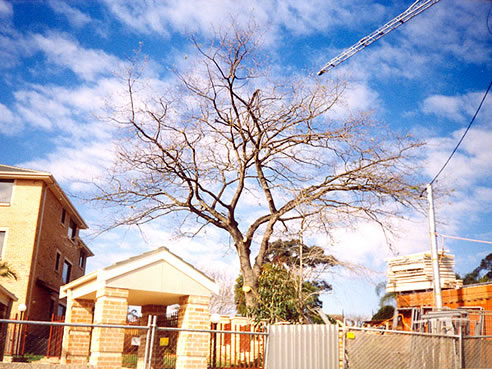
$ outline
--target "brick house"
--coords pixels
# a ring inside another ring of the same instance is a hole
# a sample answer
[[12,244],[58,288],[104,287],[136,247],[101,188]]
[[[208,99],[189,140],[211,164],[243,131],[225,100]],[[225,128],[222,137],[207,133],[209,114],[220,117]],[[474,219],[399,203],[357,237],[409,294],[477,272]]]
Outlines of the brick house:
[[25,304],[27,308],[26,313],[30,320],[49,320],[52,314],[65,315],[66,302],[59,299],[59,291],[61,286],[84,275],[87,257],[94,256],[91,251],[78,236],[79,230],[88,228],[86,224],[71,202],[50,173],[3,165],[0,165],[0,259],[7,262],[11,268],[17,275],[17,280],[9,279],[2,280],[2,286],[18,299],[12,304],[11,318],[17,313],[19,304]]

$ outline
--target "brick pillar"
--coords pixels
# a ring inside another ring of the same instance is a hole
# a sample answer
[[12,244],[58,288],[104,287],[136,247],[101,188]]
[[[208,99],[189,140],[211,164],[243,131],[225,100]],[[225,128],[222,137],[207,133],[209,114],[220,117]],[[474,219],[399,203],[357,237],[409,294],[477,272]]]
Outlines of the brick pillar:
[[[62,362],[66,363],[85,364],[89,355],[91,335],[91,327],[66,327],[64,330],[64,334],[62,348]],[[65,321],[68,323],[85,323],[90,324],[92,323],[94,302],[90,300],[72,300],[69,304],[71,309],[67,312]]]
[[[207,358],[209,351],[210,333],[194,333],[180,332],[177,345],[177,356],[176,369],[207,369]],[[201,329],[210,329],[209,297],[189,296],[184,296],[179,299],[180,308],[178,318],[178,325],[180,328]]]
[[[148,325],[148,316],[157,316],[156,326],[161,327],[165,325],[166,318],[167,306],[161,305],[143,305],[141,311],[142,316],[141,319],[141,325]],[[165,336],[165,332],[157,332],[154,342],[153,353],[151,363],[151,368],[157,368],[162,366],[162,359],[160,342],[160,338]],[[137,369],[144,368],[144,361],[146,341],[147,332],[145,330],[140,337],[140,345],[138,349],[138,358]]]
[[[122,354],[124,343],[124,329],[116,328],[94,328],[92,336],[90,363],[99,369],[107,368],[109,369],[120,368],[122,363]],[[97,290],[94,317],[94,324],[126,324],[128,303],[127,305],[128,290],[115,288],[105,287]]]

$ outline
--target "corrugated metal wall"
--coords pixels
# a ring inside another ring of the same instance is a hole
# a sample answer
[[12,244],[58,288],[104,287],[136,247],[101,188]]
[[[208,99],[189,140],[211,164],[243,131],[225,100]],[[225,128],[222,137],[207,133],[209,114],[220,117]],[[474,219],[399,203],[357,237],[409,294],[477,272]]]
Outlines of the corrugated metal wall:
[[339,364],[338,352],[339,350],[338,344],[339,340],[337,325],[286,325],[270,326],[267,347],[265,369],[339,369]]

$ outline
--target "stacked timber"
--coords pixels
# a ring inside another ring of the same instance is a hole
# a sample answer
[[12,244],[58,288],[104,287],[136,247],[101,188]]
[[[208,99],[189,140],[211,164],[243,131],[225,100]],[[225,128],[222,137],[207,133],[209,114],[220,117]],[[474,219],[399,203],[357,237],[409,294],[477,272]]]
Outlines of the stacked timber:
[[[433,288],[433,275],[431,255],[430,252],[423,252],[404,256],[388,259],[388,269],[387,274],[388,282],[386,288],[387,292],[397,292],[427,290]],[[454,270],[455,262],[454,255],[448,254],[441,250],[439,253],[439,264],[441,288],[458,288],[462,286],[462,280],[457,280]]]

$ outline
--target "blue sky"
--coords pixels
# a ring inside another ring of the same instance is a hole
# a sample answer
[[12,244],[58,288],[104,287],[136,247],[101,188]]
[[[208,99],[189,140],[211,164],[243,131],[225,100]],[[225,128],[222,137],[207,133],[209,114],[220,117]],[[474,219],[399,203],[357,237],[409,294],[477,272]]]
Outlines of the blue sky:
[[[91,270],[160,245],[166,245],[174,252],[203,269],[232,270],[238,266],[226,237],[212,229],[195,240],[177,238],[165,219],[139,229],[117,229],[94,238],[93,233],[109,214],[82,200],[113,161],[112,147],[114,132],[100,121],[106,110],[106,103],[117,98],[123,90],[117,75],[125,69],[137,48],[148,58],[147,75],[164,84],[169,80],[171,67],[185,63],[192,49],[189,36],[193,34],[206,38],[233,16],[240,24],[251,20],[265,29],[264,40],[273,67],[283,73],[304,74],[316,72],[331,58],[406,9],[412,1],[337,1],[321,0],[300,2],[296,0],[235,2],[231,0],[158,2],[121,0],[81,1],[0,1],[0,163],[50,171],[70,196],[92,229],[82,235],[97,256],[88,264]],[[374,118],[401,132],[408,132],[428,143],[421,151],[420,174],[429,181],[438,171],[456,144],[477,108],[492,77],[492,35],[491,2],[483,0],[444,0],[323,76],[315,78],[347,80],[342,112],[370,111]],[[437,189],[450,191],[436,202],[438,233],[492,241],[492,100],[489,96],[460,149],[436,183]],[[353,271],[336,270],[325,277],[335,286],[333,293],[325,296],[325,311],[367,315],[378,308],[373,285],[384,279],[385,259],[392,255],[378,227],[372,224],[361,224],[351,229],[335,229],[330,239],[324,235],[314,235],[313,239],[341,259],[354,265]],[[398,236],[392,241],[399,254],[429,250],[427,218],[413,214],[410,221],[394,220]],[[444,246],[456,255],[456,270],[461,273],[470,272],[491,249],[490,245],[447,240]]]

